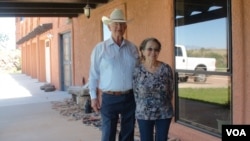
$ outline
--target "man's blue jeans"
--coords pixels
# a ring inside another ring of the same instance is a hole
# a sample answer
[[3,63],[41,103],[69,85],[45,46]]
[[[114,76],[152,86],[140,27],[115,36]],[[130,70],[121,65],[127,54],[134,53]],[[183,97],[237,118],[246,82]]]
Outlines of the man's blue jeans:
[[134,137],[135,117],[135,102],[133,93],[120,95],[119,96],[115,95],[107,94],[103,93],[102,96],[101,114],[102,120],[102,141],[115,141],[116,138],[117,124],[120,116],[121,131],[120,129],[119,137],[119,141],[134,141]]
[[[168,133],[171,121],[171,118],[167,118],[169,119],[150,120],[143,120],[137,119],[138,124],[139,128],[141,141],[162,141],[167,141],[168,137]],[[155,132],[155,140],[154,139],[154,130]]]

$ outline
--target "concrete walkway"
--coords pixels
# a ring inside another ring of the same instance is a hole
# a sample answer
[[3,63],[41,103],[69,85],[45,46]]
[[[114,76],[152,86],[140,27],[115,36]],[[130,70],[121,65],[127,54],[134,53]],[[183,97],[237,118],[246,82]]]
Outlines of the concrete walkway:
[[84,125],[81,120],[75,121],[68,121],[67,118],[59,114],[56,110],[52,109],[52,101],[62,101],[66,98],[72,97],[66,92],[61,91],[45,92],[39,88],[45,83],[38,82],[38,80],[32,78],[24,74],[0,74],[0,141],[100,141],[101,135],[100,130],[94,127]]

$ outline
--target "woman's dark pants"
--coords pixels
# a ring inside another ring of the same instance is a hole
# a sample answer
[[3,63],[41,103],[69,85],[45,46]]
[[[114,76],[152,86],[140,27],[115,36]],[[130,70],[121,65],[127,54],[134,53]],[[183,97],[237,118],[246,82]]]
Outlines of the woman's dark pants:
[[[168,137],[168,134],[171,121],[171,118],[167,118],[169,119],[150,120],[141,120],[137,119],[137,120],[139,127],[141,141],[167,141]],[[155,137],[154,135],[155,133]]]

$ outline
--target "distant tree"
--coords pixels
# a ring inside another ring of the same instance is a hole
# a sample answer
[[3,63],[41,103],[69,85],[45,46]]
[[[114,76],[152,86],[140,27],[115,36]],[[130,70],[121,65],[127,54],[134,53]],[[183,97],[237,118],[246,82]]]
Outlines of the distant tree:
[[9,50],[7,49],[8,45],[7,43],[9,40],[9,36],[7,34],[1,33],[0,34],[0,72],[3,72],[1,71],[12,73],[17,72],[21,70],[21,57],[20,50],[17,49],[13,50]]
[[9,39],[8,35],[0,33],[0,48],[6,48],[6,43]]

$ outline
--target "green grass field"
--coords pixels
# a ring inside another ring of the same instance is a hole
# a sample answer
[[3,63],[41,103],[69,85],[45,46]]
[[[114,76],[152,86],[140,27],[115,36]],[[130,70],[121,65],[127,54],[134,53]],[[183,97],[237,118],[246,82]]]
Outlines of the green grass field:
[[180,88],[179,91],[179,97],[189,99],[206,102],[210,103],[217,104],[225,106],[227,106],[229,105],[230,97],[229,99],[230,94],[230,90],[227,88]]

